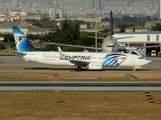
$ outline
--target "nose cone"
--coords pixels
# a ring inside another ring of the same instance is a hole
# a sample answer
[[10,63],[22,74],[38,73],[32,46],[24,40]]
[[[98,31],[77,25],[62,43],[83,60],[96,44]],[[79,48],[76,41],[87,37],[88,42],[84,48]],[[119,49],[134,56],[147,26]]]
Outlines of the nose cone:
[[102,46],[102,52],[112,52],[113,47],[110,47]]
[[112,36],[108,36],[103,40],[102,45],[102,51],[105,52],[113,52],[113,50],[115,46],[115,45],[117,42],[117,40]]
[[144,63],[143,61],[144,65],[152,63],[153,62],[149,59],[144,59]]
[[152,63],[152,62],[148,57],[144,56],[145,61],[146,59],[147,64]]
[[152,63],[152,61],[150,60],[148,60],[148,63]]
[[105,52],[112,52],[114,45],[113,41],[107,40],[109,41],[104,41],[102,45],[102,51]]

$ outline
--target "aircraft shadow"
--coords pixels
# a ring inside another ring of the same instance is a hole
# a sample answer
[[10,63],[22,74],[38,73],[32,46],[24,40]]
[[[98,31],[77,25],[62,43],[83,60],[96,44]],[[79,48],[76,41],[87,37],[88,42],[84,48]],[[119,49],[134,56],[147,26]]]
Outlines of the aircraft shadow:
[[[49,70],[64,71],[77,71],[77,68],[53,68],[39,67],[33,67],[29,68],[25,68],[23,69],[30,70]],[[124,72],[129,71],[133,71],[132,67],[131,69],[127,68],[104,68],[101,70],[90,70],[87,68],[82,68],[82,70],[77,72],[86,71],[126,71]],[[154,71],[151,69],[146,69],[140,68],[142,69],[136,69],[136,71]]]

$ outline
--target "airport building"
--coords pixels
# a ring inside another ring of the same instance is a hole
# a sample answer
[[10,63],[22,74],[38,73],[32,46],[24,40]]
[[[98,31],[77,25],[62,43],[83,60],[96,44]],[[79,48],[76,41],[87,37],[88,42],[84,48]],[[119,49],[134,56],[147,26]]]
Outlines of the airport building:
[[132,37],[130,38],[122,39],[118,39],[118,42],[121,43],[122,43],[129,47],[145,47],[143,48],[139,48],[140,51],[149,56],[151,56],[151,52],[153,51],[157,51],[156,52],[157,55],[160,51],[161,53],[161,47],[146,48],[146,46],[148,46],[161,45],[161,32],[159,31],[148,31],[146,32],[131,32],[119,33],[115,33],[114,36],[115,38],[126,37]]
[[40,35],[44,34],[49,33],[52,28],[42,28],[32,25],[32,23],[24,22],[4,22],[0,24],[0,34],[9,34],[7,33],[12,34],[12,26],[18,26],[25,35],[27,34],[31,34],[38,35],[39,34]]

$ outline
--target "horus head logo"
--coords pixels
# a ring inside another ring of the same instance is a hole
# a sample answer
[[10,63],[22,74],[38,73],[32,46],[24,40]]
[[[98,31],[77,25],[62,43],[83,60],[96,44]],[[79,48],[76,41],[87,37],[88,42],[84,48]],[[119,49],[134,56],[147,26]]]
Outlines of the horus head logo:
[[19,43],[17,42],[20,41],[25,38],[25,36],[19,35],[15,35],[14,38],[15,39],[15,43]]
[[108,56],[107,54],[105,58],[107,59],[103,62],[103,65],[108,66],[118,66],[127,59],[127,56],[122,54],[108,54]]

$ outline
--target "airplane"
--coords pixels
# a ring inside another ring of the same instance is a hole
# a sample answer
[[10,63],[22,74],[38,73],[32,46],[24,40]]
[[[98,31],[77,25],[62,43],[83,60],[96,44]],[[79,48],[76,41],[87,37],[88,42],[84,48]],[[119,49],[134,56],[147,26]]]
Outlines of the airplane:
[[[42,42],[45,44],[50,44],[54,45],[67,46],[71,47],[84,48],[85,50],[88,49],[98,49],[95,51],[100,50],[103,52],[116,52],[123,51],[125,50],[124,43],[123,45],[118,42],[117,39],[124,39],[134,37],[132,36],[124,37],[116,38],[112,35],[114,35],[113,26],[113,15],[111,10],[110,12],[110,27],[108,36],[105,38],[101,37],[97,37],[98,39],[102,39],[103,40],[102,42],[102,46],[101,48],[95,47],[84,46],[78,45],[73,45],[65,44],[50,42]],[[95,38],[95,36],[94,36],[88,36],[86,37]]]
[[77,66],[77,70],[80,71],[82,70],[82,67],[86,67],[90,70],[103,70],[101,69],[105,66],[112,67],[129,66],[134,67],[134,72],[135,70],[135,69],[147,64],[151,62],[151,60],[147,57],[138,51],[136,50],[133,51],[133,54],[125,53],[117,53],[111,52],[113,53],[97,52],[85,52],[87,53],[81,52],[63,52],[60,47],[58,47],[58,51],[43,51],[40,49],[36,48],[31,44],[27,38],[17,26],[13,26],[12,29],[17,50],[17,56],[22,57],[23,59],[27,61],[31,61],[39,63],[54,65],[60,65],[73,66]]
[[[110,24],[109,33],[107,37],[106,38],[102,37],[92,36],[87,36],[87,37],[104,40],[102,41],[102,45],[101,48],[98,48],[95,44],[95,47],[84,46],[78,45],[65,44],[50,42],[42,42],[45,44],[49,44],[63,46],[75,47],[80,48],[84,48],[84,50],[85,48],[84,52],[88,51],[87,52],[89,51],[85,49],[94,49],[97,50],[95,51],[100,50],[102,52],[122,52],[122,51],[124,52],[131,51],[131,49],[147,48],[150,48],[161,47],[161,45],[146,46],[144,47],[145,46],[139,47],[141,46],[137,47],[129,47],[124,44],[125,43],[121,43],[117,40],[121,39],[125,39],[134,37],[135,36],[122,37],[116,38],[112,35],[114,35],[113,26],[113,15],[111,10],[110,13]],[[97,41],[96,39],[96,43],[97,45]]]

